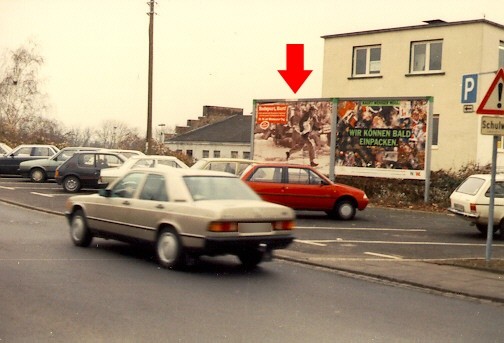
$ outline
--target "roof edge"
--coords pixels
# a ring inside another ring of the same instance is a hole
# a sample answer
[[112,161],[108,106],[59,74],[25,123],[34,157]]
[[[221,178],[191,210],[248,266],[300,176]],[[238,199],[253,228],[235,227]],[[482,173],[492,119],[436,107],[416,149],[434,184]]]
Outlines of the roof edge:
[[504,25],[485,19],[473,19],[475,20],[470,20],[450,22],[443,22],[442,20],[424,21],[425,22],[431,22],[431,23],[392,28],[370,30],[345,33],[338,34],[324,35],[320,37],[324,39],[353,36],[380,33],[400,31],[420,29],[462,25],[482,23],[491,25],[499,28],[504,29]]

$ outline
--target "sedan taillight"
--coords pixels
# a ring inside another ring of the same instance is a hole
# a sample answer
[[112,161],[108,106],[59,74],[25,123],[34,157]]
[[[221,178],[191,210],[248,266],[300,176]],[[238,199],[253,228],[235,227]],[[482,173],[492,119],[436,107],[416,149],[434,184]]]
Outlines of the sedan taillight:
[[470,211],[473,212],[477,212],[476,205],[476,204],[471,203],[470,206]]
[[295,225],[295,221],[289,220],[287,221],[282,221],[272,222],[272,226],[273,230],[277,231],[284,230],[293,230]]
[[215,232],[234,232],[238,231],[238,224],[235,222],[211,222],[209,226],[208,231]]

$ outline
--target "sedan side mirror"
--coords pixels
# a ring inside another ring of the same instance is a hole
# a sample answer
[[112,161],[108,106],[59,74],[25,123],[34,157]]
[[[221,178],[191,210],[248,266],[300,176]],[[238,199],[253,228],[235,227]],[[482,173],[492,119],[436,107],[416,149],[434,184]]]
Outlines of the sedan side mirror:
[[99,189],[98,192],[99,195],[105,197],[111,197],[112,193],[113,192],[109,189]]

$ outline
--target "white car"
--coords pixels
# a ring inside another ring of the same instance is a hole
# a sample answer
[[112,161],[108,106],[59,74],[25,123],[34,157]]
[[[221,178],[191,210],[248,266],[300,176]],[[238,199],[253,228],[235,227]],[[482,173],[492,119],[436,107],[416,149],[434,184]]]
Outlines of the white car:
[[246,159],[232,158],[202,158],[190,167],[193,169],[209,170],[222,171],[237,175],[241,175],[241,174],[249,165],[254,163],[256,161]]
[[0,155],[4,155],[10,152],[12,149],[11,147],[4,143],[0,143]]
[[143,152],[135,150],[116,149],[103,149],[113,152],[118,153],[128,158],[135,156],[145,156],[145,154]]
[[[448,211],[469,221],[474,224],[481,233],[486,234],[488,226],[490,197],[491,175],[487,174],[475,174],[464,180],[450,196],[450,207]],[[494,226],[493,231],[496,232],[500,229],[504,235],[504,174],[496,174],[494,205]]]
[[150,155],[142,155],[140,156],[133,156],[128,159],[124,164],[119,167],[115,168],[109,168],[101,170],[100,174],[99,185],[105,186],[111,183],[130,170],[130,169],[142,167],[155,167],[162,165],[177,168],[189,168],[186,164],[177,158],[172,156]]
[[72,196],[67,200],[65,214],[69,221],[71,241],[77,246],[85,247],[90,245],[93,237],[109,238],[126,241],[142,241],[152,243],[159,263],[162,267],[169,268],[182,267],[185,263],[187,257],[196,258],[201,255],[214,256],[228,254],[236,255],[245,267],[254,267],[261,262],[271,256],[272,250],[287,247],[294,239],[295,212],[291,208],[263,201],[256,193],[237,177],[228,173],[177,168],[151,168],[133,169],[108,187],[100,190],[98,194]]

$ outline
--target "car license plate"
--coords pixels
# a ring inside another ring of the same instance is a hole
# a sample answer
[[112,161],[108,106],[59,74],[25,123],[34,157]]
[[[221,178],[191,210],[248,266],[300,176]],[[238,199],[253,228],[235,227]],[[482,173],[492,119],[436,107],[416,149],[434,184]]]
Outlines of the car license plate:
[[247,234],[254,233],[262,233],[271,232],[271,223],[245,223],[241,222],[238,224],[239,232],[239,233],[243,233]]
[[454,209],[455,209],[459,211],[464,212],[464,206],[459,204],[454,204]]

